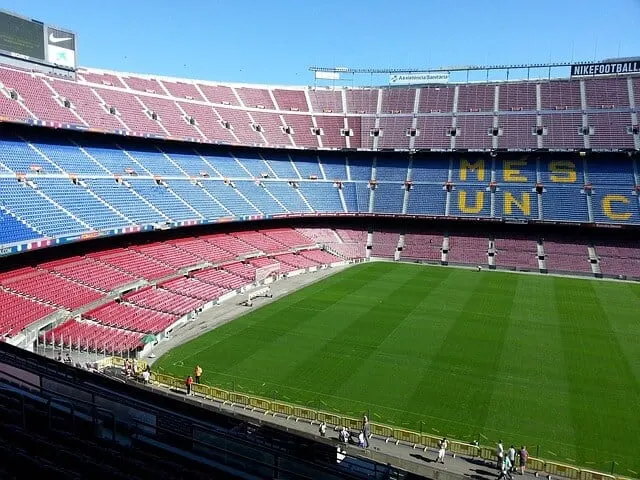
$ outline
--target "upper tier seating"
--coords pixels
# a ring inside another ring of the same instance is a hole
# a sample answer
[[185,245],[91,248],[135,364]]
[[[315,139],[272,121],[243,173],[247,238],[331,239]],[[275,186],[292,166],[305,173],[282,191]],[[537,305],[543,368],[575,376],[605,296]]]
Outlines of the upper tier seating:
[[[637,137],[626,129],[632,125],[629,89],[635,88],[623,77],[520,81],[409,88],[356,88],[334,89],[261,87],[201,84],[193,80],[151,79],[127,74],[102,72],[80,69],[77,81],[4,67],[0,67],[0,83],[5,91],[0,97],[1,115],[23,121],[29,119],[64,125],[75,125],[114,132],[127,131],[142,136],[155,136],[202,140],[216,143],[319,148],[410,148],[413,141],[418,148],[448,148],[452,146],[448,131],[452,126],[452,113],[456,108],[458,133],[453,140],[458,148],[492,148],[492,135],[488,134],[495,112],[502,132],[498,138],[500,148],[536,148],[538,140],[547,148],[584,148],[584,137],[577,132],[582,123],[578,113],[583,109],[593,113],[616,109],[615,128],[610,128],[608,123],[588,116],[596,148],[638,148]],[[537,112],[542,112],[543,135],[532,134]],[[382,133],[375,140],[370,131],[376,123],[373,117],[377,115]],[[417,127],[414,138],[407,133],[412,124],[410,115],[416,115]],[[585,106],[581,97],[582,85],[585,93]]]

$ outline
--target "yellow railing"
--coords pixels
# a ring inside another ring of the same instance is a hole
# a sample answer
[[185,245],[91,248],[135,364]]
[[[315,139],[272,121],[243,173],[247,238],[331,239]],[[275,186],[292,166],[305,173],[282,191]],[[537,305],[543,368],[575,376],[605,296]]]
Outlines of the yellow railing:
[[[318,424],[324,421],[327,425],[335,427],[346,427],[353,430],[360,430],[362,426],[362,420],[327,412],[313,410],[308,408],[251,395],[226,390],[202,384],[192,384],[192,392],[222,402],[241,406],[246,409],[263,411],[265,415],[282,415],[295,420]],[[622,477],[584,469],[575,466],[548,461],[539,458],[529,457],[527,467],[531,471],[542,472],[550,475],[565,477],[574,480],[628,480]],[[370,422],[371,434],[399,443],[405,443],[424,450],[431,448],[437,448],[440,437],[424,434],[387,425]],[[456,440],[450,440],[449,445],[451,453],[481,458],[490,461],[496,461],[495,448],[474,445]],[[152,372],[150,377],[152,382],[173,388],[184,390],[186,385],[183,380],[164,374]],[[113,365],[122,364],[114,360]]]

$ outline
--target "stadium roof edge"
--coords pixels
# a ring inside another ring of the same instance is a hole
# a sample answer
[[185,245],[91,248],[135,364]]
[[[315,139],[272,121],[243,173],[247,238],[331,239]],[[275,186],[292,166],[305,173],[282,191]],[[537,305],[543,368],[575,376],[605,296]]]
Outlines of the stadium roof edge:
[[246,87],[251,88],[267,88],[300,89],[304,89],[310,87],[310,85],[296,85],[274,84],[236,82],[209,80],[196,78],[180,77],[176,77],[157,74],[141,73],[129,72],[82,66],[75,71],[80,74],[86,72],[100,74],[109,74],[127,77],[127,76],[149,79],[153,79],[172,82],[193,82],[206,85],[218,86]]
[[572,65],[586,65],[596,63],[595,61],[583,61],[581,62],[556,62],[546,63],[524,64],[480,65],[447,66],[434,68],[363,68],[335,67],[310,66],[308,71],[317,72],[329,72],[355,74],[382,74],[405,73],[424,73],[472,71],[522,69],[544,68],[569,67]]

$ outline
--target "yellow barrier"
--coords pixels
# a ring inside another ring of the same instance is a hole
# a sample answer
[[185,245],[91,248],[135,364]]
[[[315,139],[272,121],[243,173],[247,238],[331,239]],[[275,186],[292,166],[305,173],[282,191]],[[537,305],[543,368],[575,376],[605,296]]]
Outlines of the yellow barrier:
[[370,423],[370,430],[372,435],[380,436],[386,438],[392,438],[394,430],[393,428],[385,425],[376,424],[374,423]]
[[154,375],[153,373],[151,378],[158,382],[162,384],[171,385],[173,380],[173,377],[167,376],[169,375],[155,373]]
[[[109,357],[106,363],[111,366],[118,367],[122,367],[125,365],[126,359],[121,357]],[[141,372],[147,368],[147,363],[145,360],[141,360],[131,359],[131,360],[137,367],[139,372]]]
[[482,446],[484,447],[480,447],[480,457],[483,459],[497,462],[497,459],[496,450],[492,448],[486,447]]
[[[360,430],[362,426],[362,420],[347,417],[343,417],[327,412],[318,412],[305,408],[267,400],[224,390],[214,387],[198,384],[192,384],[192,391],[217,399],[245,406],[249,405],[266,411],[312,421],[324,421],[328,424],[339,426],[344,426],[352,430]],[[526,469],[538,472],[543,472],[576,480],[631,480],[625,477],[618,477],[595,471],[585,470],[569,465],[549,462],[529,456]],[[436,448],[442,438],[401,429],[395,429],[389,426],[371,423],[371,434],[381,436],[410,444]],[[497,461],[495,449],[484,446],[478,447],[462,442],[450,441],[450,452],[471,456],[476,456],[493,462]],[[153,382],[178,389],[186,389],[185,381],[165,374],[151,372],[150,378]],[[112,357],[109,361],[114,365],[124,365],[124,360],[118,357]],[[141,361],[137,363],[141,369],[146,368],[146,362]]]
[[479,448],[471,444],[454,441],[449,441],[449,448],[452,453],[460,454],[475,457],[479,455]]
[[111,362],[110,360],[111,366],[123,366],[124,364],[124,359],[119,357],[111,357]]
[[270,410],[271,410],[271,402],[255,397],[249,397],[249,405],[255,408],[262,410],[266,412]]
[[230,393],[229,394],[229,401],[234,404],[247,405],[249,404],[249,396],[232,392]]
[[316,412],[312,410],[306,408],[300,407],[295,407],[293,408],[294,412],[294,416],[300,419],[304,419],[307,420],[312,421],[316,420]]
[[545,461],[537,458],[529,457],[527,463],[526,468],[531,470],[533,471],[540,472],[544,471],[545,465]]
[[210,387],[210,393],[212,397],[222,401],[224,402],[229,401],[229,392],[215,387]]
[[192,391],[195,393],[206,396],[211,397],[211,390],[209,386],[202,384],[192,384]]
[[285,404],[277,402],[272,402],[271,404],[271,408],[274,413],[279,414],[290,416],[293,416],[294,412],[294,408],[292,406]]
[[580,475],[580,480],[622,480],[621,476],[617,478],[615,476],[593,471],[587,470],[581,470]]
[[436,437],[431,435],[423,434],[421,437],[421,443],[424,447],[431,448],[439,448],[439,443],[441,439],[441,437]]
[[421,437],[418,433],[410,431],[398,429],[394,429],[393,434],[393,438],[399,441],[416,445],[421,445]]
[[358,431],[362,430],[363,425],[361,420],[350,417],[341,417],[341,425],[345,426],[347,429],[351,430]]
[[330,413],[318,411],[316,414],[316,418],[318,422],[325,422],[329,425],[340,426],[341,424],[341,417]]
[[553,475],[561,476],[572,479],[578,479],[580,475],[580,469],[572,466],[550,462],[545,462],[545,467],[544,471]]

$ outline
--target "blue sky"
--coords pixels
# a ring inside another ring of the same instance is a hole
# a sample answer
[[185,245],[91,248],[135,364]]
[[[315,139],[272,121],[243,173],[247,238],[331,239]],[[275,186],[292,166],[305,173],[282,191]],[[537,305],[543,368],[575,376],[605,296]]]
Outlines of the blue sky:
[[640,56],[640,0],[513,0],[436,2],[427,0],[407,0],[396,2],[380,0],[331,0],[315,1],[273,0],[269,2],[254,0],[171,0],[0,0],[0,8],[75,31],[78,36],[79,65],[134,72],[235,82],[299,84],[313,84],[313,75],[307,70],[309,65],[392,68],[482,64],[530,63],[571,60],[589,60],[621,56]]

